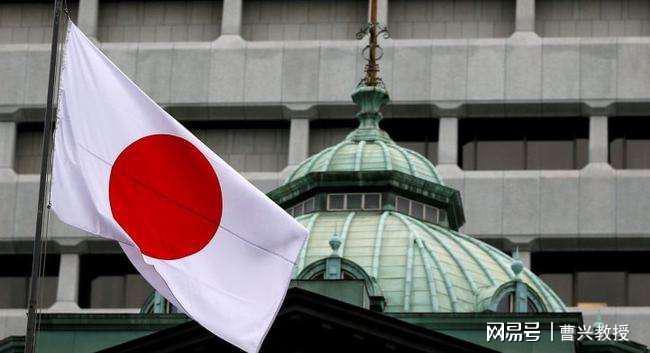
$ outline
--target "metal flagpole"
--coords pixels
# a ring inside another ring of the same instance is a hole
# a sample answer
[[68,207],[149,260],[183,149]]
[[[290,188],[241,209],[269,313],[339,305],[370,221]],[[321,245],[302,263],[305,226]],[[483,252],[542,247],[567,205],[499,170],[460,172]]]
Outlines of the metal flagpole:
[[44,130],[42,148],[42,157],[37,212],[36,227],[34,239],[28,308],[27,325],[25,343],[25,353],[34,353],[36,345],[35,343],[36,325],[36,316],[39,280],[42,257],[42,238],[44,209],[44,205],[46,197],[47,175],[50,157],[50,147],[52,136],[54,118],[53,118],[57,61],[58,55],[58,48],[59,28],[61,16],[63,9],[64,0],[54,0],[54,7],[51,52],[49,74],[49,80],[46,109],[44,120]]

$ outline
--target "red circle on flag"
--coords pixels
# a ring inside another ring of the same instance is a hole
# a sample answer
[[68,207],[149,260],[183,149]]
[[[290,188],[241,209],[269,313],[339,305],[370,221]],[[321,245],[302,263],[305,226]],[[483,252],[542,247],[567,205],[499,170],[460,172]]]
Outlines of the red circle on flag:
[[222,214],[222,195],[220,185],[214,169],[203,153],[187,140],[176,136],[164,134],[157,134],[144,137],[132,143],[119,154],[111,170],[109,185],[109,197],[111,209],[114,218],[138,246],[143,254],[160,259],[179,259],[193,254],[204,248],[216,233]]

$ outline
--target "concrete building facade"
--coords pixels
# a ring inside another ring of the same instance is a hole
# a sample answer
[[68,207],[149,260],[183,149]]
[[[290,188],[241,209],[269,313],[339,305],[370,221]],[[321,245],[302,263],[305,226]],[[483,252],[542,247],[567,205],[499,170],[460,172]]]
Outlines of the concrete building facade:
[[[631,324],[631,338],[647,344],[650,331],[650,265],[646,264],[650,249],[650,170],[650,0],[411,0],[380,0],[379,18],[390,27],[392,38],[383,40],[382,75],[393,101],[385,110],[383,126],[399,144],[418,151],[435,163],[445,183],[460,191],[468,221],[462,230],[509,252],[517,247],[524,263],[557,291],[570,309],[584,311],[587,322],[600,312],[605,323]],[[303,159],[336,142],[356,125],[350,93],[363,74],[362,43],[355,40],[355,33],[367,17],[367,2],[354,0],[99,1],[81,0],[69,3],[73,19],[131,79],[264,192],[277,187]],[[0,3],[0,284],[0,337],[24,333],[26,289],[36,209],[43,111],[46,99],[51,3],[22,1]],[[149,290],[116,247],[62,224],[52,215],[49,225],[43,301],[50,312],[137,312]]]

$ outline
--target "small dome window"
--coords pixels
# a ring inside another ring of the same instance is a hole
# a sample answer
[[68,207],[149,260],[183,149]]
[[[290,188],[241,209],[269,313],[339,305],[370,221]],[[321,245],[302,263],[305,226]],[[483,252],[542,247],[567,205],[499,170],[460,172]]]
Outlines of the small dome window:
[[495,312],[505,313],[514,312],[515,306],[515,300],[514,293],[510,293],[506,295],[498,302]]
[[444,210],[399,196],[397,196],[395,200],[395,209],[399,212],[408,215],[417,219],[433,223],[442,224],[446,224],[446,213]]
[[306,200],[291,207],[287,209],[286,208],[287,214],[288,213],[294,217],[296,217],[316,211],[315,210],[315,200],[312,196],[312,198]]
[[522,312],[545,312],[546,310],[542,301],[535,291],[526,284],[519,280],[515,280],[504,284],[498,289],[492,297],[490,308],[491,311],[503,313]]
[[[349,272],[345,270],[341,270],[340,277],[339,279],[346,280],[364,280],[367,278],[355,276],[354,274]],[[309,280],[325,280],[325,270],[321,270],[323,271],[318,272],[310,277]]]
[[327,208],[329,211],[350,210],[377,210],[381,209],[381,193],[347,193],[345,194],[331,194],[327,195]]

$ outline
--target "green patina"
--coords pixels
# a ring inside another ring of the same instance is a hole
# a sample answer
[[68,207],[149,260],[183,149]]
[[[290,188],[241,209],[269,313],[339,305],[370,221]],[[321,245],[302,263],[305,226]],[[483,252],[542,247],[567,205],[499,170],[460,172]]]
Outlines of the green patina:
[[[498,293],[498,289],[505,284],[514,283],[510,267],[514,260],[488,244],[462,236],[457,232],[392,211],[373,212],[367,211],[319,212],[298,217],[299,222],[310,228],[310,238],[295,273],[300,273],[311,264],[330,255],[329,240],[334,233],[345,239],[341,252],[345,258],[361,266],[367,274],[373,274],[386,300],[388,312],[404,312],[405,302],[410,302],[409,311],[420,312],[480,312],[491,308],[491,299]],[[546,311],[563,313],[566,309],[563,303],[547,293],[533,273],[525,268],[521,274],[521,279],[541,301]],[[411,285],[407,285],[408,272],[413,273]],[[349,220],[353,212],[354,216],[345,229],[340,228]]]
[[[431,162],[418,153],[399,146],[380,127],[381,109],[390,99],[382,85],[367,85],[363,82],[354,91],[351,98],[359,107],[359,127],[339,143],[316,154],[300,164],[280,187],[268,194],[281,207],[288,208],[313,197],[315,206],[312,211],[296,218],[309,230],[310,236],[298,257],[291,286],[308,290],[310,306],[322,301],[315,293],[337,300],[336,306],[354,313],[357,307],[383,313],[373,324],[396,319],[431,330],[428,335],[440,333],[502,352],[560,352],[573,353],[622,352],[647,353],[647,348],[632,342],[565,342],[557,339],[557,329],[562,324],[583,325],[580,313],[566,313],[566,307],[555,293],[516,258],[512,258],[493,247],[457,230],[466,222],[459,191],[445,185]],[[189,319],[181,314],[168,314],[172,307],[159,295],[151,295],[140,314],[44,314],[38,341],[39,352],[92,352],[133,340],[166,327],[176,327]],[[541,338],[536,342],[486,341],[487,322],[539,322]],[[324,205],[328,193],[360,193],[364,192],[382,193],[382,206],[377,210],[329,211]],[[395,209],[395,199],[398,195],[445,211],[447,216],[444,225],[419,220]],[[25,342],[16,336],[0,341],[0,353],[20,353]],[[500,301],[511,294],[516,297],[515,312],[497,312]],[[296,337],[306,334],[304,326],[297,321],[287,329]],[[334,325],[323,318],[319,327],[330,331]],[[528,299],[538,312],[524,313]],[[359,324],[358,320],[347,328],[347,333]],[[290,311],[293,321],[300,317],[294,311]],[[314,311],[309,308],[311,317],[317,317]]]
[[315,172],[355,172],[378,171],[397,171],[423,180],[442,185],[444,185],[433,164],[423,156],[415,152],[402,148],[390,138],[386,132],[379,128],[379,122],[382,116],[378,109],[388,102],[388,94],[382,87],[371,87],[360,85],[352,95],[353,101],[359,105],[361,111],[356,115],[360,122],[359,127],[348,135],[343,141],[322,151],[309,158],[299,165],[284,183],[286,185]]
[[[357,115],[360,125],[341,142],[305,160],[280,187],[270,193],[270,197],[285,209],[311,197],[316,197],[314,212],[297,217],[310,231],[310,239],[301,253],[294,275],[299,276],[304,269],[313,270],[313,265],[329,255],[328,242],[333,234],[338,234],[342,242],[337,252],[347,260],[357,264],[375,280],[385,299],[387,312],[479,312],[496,310],[498,300],[510,293],[523,295],[523,305],[518,305],[518,311],[525,310],[526,299],[530,299],[541,312],[565,312],[565,304],[532,272],[518,268],[521,263],[491,246],[457,231],[465,220],[459,191],[444,185],[433,164],[421,155],[397,145],[379,125],[381,118],[380,108],[388,102],[388,92],[381,86],[370,87],[360,84],[351,96],[360,109]],[[368,191],[380,192],[384,195],[381,210],[328,211],[325,205],[327,193],[355,193]],[[394,206],[395,196],[402,196],[446,211],[448,224],[435,224],[417,219],[397,211]],[[513,264],[518,274],[513,272]]]

